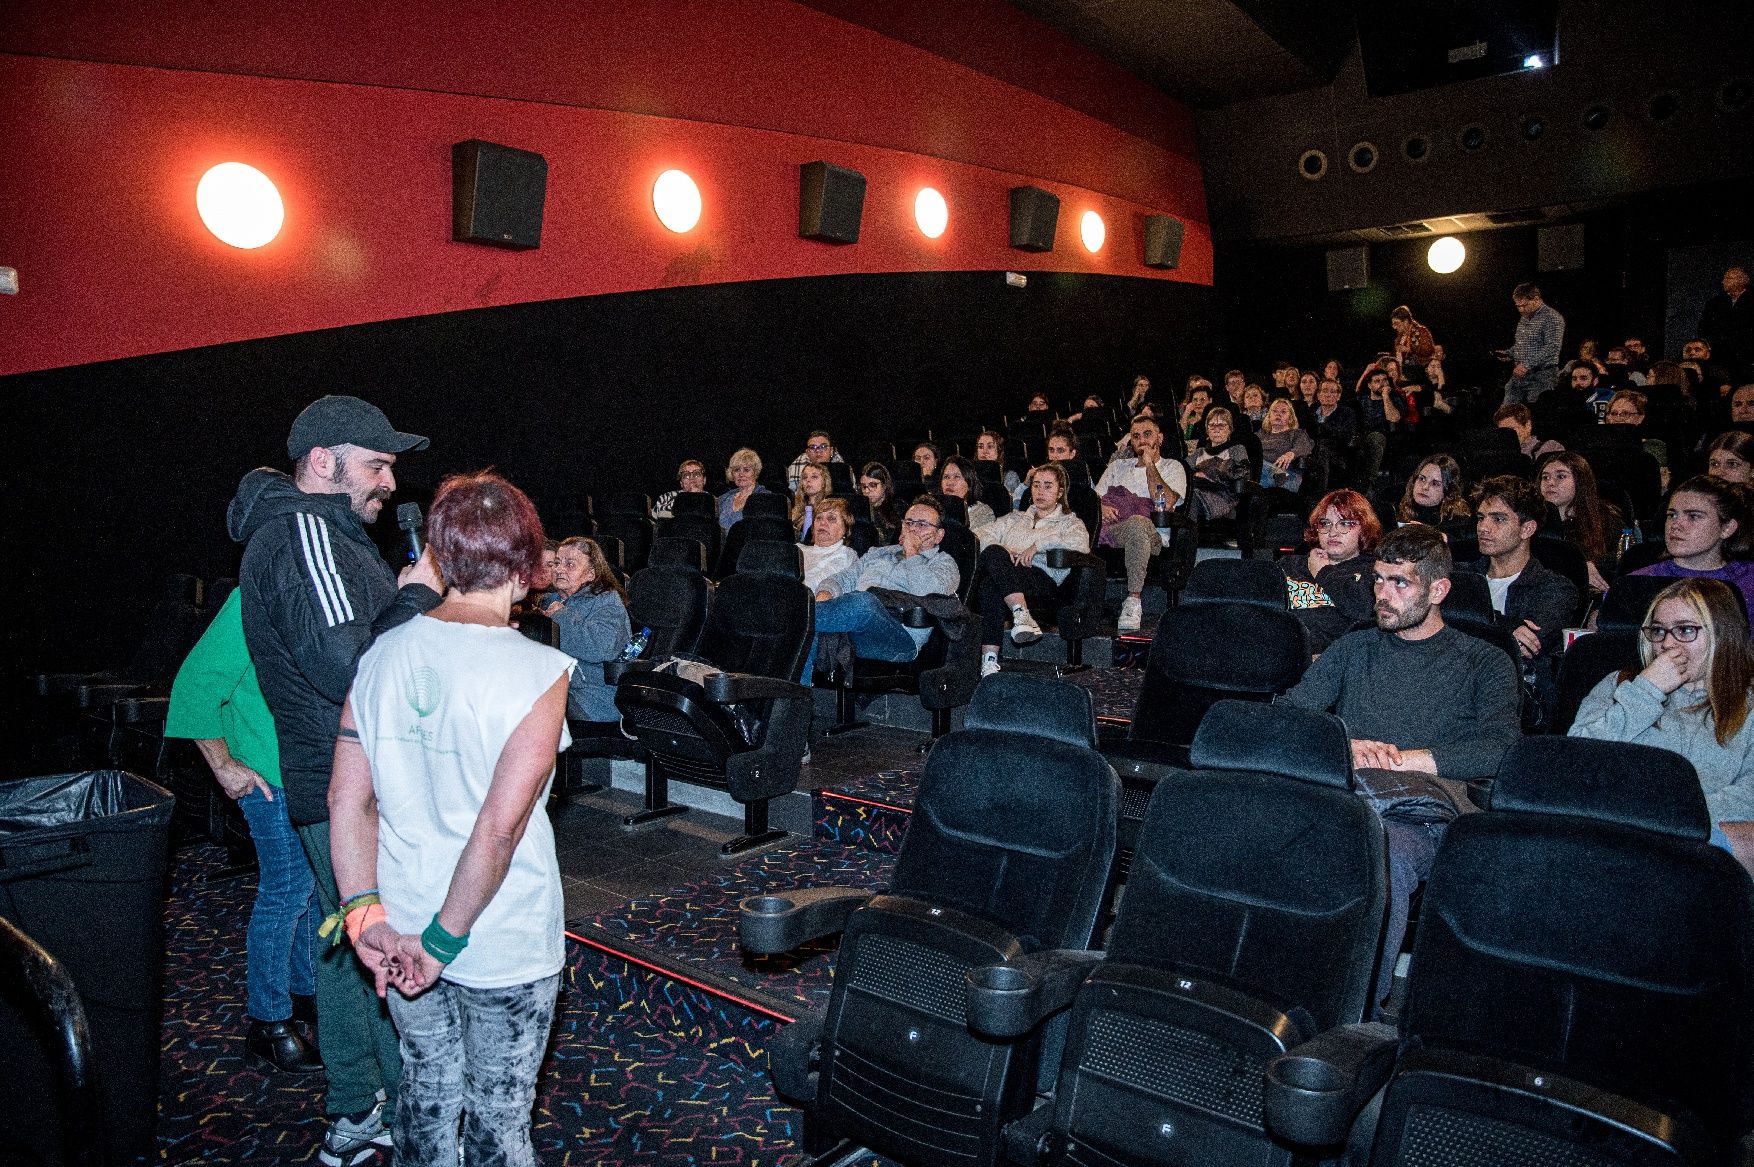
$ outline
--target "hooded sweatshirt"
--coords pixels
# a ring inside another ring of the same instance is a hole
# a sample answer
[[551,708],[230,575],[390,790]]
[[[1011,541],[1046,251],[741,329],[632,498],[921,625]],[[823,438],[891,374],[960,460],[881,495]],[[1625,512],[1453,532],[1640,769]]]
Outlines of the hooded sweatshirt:
[[305,493],[283,472],[259,468],[245,475],[227,511],[228,534],[246,545],[239,580],[245,640],[276,727],[283,785],[292,822],[299,827],[328,820],[327,794],[341,707],[353,679],[357,661],[379,634],[437,606],[442,597],[422,584],[397,589],[395,575],[367,534],[347,495]]

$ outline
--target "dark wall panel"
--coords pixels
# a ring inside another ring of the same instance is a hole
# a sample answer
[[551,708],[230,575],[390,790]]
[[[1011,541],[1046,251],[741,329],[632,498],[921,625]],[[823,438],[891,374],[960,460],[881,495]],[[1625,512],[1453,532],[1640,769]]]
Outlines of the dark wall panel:
[[256,465],[284,465],[284,436],[297,409],[322,392],[355,392],[381,403],[396,425],[432,436],[432,450],[403,459],[401,498],[425,499],[441,474],[495,464],[554,513],[569,495],[615,488],[665,489],[680,457],[703,456],[720,485],[725,457],[738,445],[753,445],[770,464],[789,462],[812,427],[828,427],[845,446],[928,421],[954,428],[1019,408],[1030,391],[1117,393],[1136,369],[1175,379],[1214,360],[1217,330],[1210,289],[1147,279],[1033,274],[1026,289],[1009,288],[998,271],[829,277],[685,288],[529,304],[362,325],[1,378],[19,441],[9,509],[21,562],[23,609],[7,628],[13,656],[46,665],[102,659],[110,642],[126,643],[138,597],[153,595],[164,573],[231,574],[237,552],[223,534],[223,511],[241,473]]

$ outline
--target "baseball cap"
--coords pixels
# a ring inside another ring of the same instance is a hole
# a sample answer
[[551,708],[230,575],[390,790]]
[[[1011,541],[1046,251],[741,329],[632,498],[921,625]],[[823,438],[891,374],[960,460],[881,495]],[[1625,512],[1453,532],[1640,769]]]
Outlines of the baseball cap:
[[326,395],[309,404],[294,421],[287,440],[288,456],[295,460],[305,455],[313,448],[347,444],[384,453],[400,453],[428,448],[429,439],[424,436],[397,431],[379,408],[357,397],[345,395]]

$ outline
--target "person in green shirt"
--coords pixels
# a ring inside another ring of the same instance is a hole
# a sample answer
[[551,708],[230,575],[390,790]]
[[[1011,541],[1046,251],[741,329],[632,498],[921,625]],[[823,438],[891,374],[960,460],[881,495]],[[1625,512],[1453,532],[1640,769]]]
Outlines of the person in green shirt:
[[313,873],[291,824],[282,791],[276,731],[245,644],[239,591],[233,591],[182,665],[174,681],[165,728],[166,737],[193,739],[226,796],[237,801],[250,829],[258,860],[258,888],[247,931],[247,1010],[250,1020],[245,1054],[253,1064],[296,1073],[320,1071],[324,1063],[293,1020],[294,997],[310,998],[314,991],[313,954],[317,913]]

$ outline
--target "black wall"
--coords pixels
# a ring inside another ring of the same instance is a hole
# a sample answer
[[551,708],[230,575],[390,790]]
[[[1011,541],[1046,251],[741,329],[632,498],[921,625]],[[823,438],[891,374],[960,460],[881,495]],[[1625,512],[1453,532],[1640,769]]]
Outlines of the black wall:
[[[379,403],[399,427],[431,435],[433,447],[398,464],[402,498],[426,499],[442,474],[494,464],[554,514],[570,496],[613,489],[665,490],[685,455],[706,459],[718,490],[726,455],[747,443],[775,467],[791,460],[810,428],[827,428],[843,446],[928,424],[957,430],[1021,407],[1030,392],[1122,392],[1136,369],[1176,379],[1215,360],[1218,332],[1211,289],[1146,279],[1032,274],[1027,289],[1008,288],[999,272],[846,276],[674,289],[508,307],[342,328],[0,379],[13,419],[15,466],[9,501],[20,599],[5,627],[5,658],[32,667],[81,667],[127,654],[142,610],[168,572],[233,575],[238,551],[223,532],[223,512],[241,474],[255,465],[285,466],[284,437],[295,412],[322,392],[353,392]],[[377,534],[394,536],[387,517]]]

